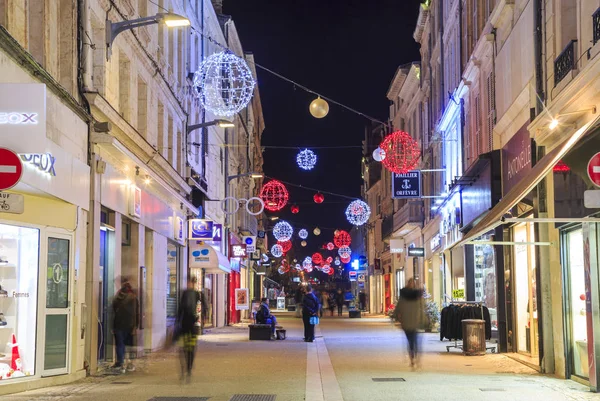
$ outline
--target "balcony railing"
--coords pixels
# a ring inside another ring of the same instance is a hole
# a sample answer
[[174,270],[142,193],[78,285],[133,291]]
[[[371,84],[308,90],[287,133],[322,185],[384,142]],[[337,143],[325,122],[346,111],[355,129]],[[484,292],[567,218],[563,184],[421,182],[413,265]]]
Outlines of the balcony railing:
[[394,220],[392,216],[385,216],[382,222],[381,230],[382,232],[382,238],[384,239],[388,237],[392,234],[394,225]]
[[554,83],[556,87],[575,67],[575,44],[578,40],[573,40],[569,42],[569,43],[558,57],[554,60]]
[[423,206],[423,201],[408,201],[405,205],[400,208],[394,215],[394,219],[393,230],[396,231],[402,228],[408,224],[416,224],[414,225],[422,224],[424,219]]
[[595,45],[600,39],[600,9],[599,7],[593,15],[592,14],[593,24],[593,44]]

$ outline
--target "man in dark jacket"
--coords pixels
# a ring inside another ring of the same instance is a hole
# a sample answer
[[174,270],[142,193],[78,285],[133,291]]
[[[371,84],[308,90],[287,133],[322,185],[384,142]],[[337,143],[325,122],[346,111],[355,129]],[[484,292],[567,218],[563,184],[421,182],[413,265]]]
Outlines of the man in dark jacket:
[[272,338],[275,338],[276,323],[277,323],[275,316],[270,313],[269,305],[269,301],[266,297],[261,299],[261,304],[257,312],[256,317],[256,323],[261,324],[270,324],[272,331]]
[[306,293],[304,296],[302,303],[302,315],[304,326],[304,342],[313,342],[315,338],[314,329],[314,324],[310,324],[310,317],[317,317],[320,309],[320,304],[318,299],[312,291],[312,287],[309,283],[306,287]]
[[338,310],[338,316],[342,316],[343,308],[344,302],[345,304],[345,298],[343,293],[341,289],[338,289],[337,292],[336,297],[335,297]]
[[127,276],[121,276],[121,288],[114,297],[112,304],[112,309],[114,318],[113,323],[113,333],[115,337],[116,355],[117,361],[113,367],[123,373],[127,370],[132,371],[136,369],[131,362],[125,367],[125,356],[126,346],[133,346],[140,320],[139,301],[131,285]]
[[402,329],[404,330],[408,343],[408,348],[410,361],[410,365],[414,368],[418,361],[419,344],[418,339],[418,330],[423,329],[425,322],[424,303],[422,295],[424,290],[417,288],[414,278],[410,278],[406,286],[400,290],[400,297],[396,305],[394,313],[394,318],[401,323]]
[[191,379],[191,372],[193,367],[197,338],[196,326],[199,326],[198,319],[198,306],[202,298],[200,294],[195,288],[197,282],[196,277],[190,277],[188,281],[187,289],[183,291],[180,302],[177,321],[178,331],[178,337],[182,337],[183,343],[182,350],[183,354],[181,366],[181,378],[183,381],[184,375],[184,370],[187,370],[187,377],[188,383]]

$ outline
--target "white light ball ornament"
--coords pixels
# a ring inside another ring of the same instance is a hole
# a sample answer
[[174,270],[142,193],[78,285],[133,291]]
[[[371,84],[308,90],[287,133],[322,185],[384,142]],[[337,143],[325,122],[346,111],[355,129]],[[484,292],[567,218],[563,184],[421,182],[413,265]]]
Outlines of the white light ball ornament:
[[298,236],[302,239],[306,239],[308,236],[308,231],[305,229],[301,229],[298,234]]
[[302,266],[305,270],[309,268],[312,270],[312,259],[309,257],[308,257],[304,259]]
[[237,56],[230,51],[226,51],[210,55],[202,63],[194,74],[193,83],[193,90],[204,108],[219,116],[232,117],[245,108],[251,100],[256,82],[245,60]]
[[312,170],[316,164],[317,160],[316,154],[312,151],[308,149],[304,149],[298,153],[296,160],[299,167],[304,170]]
[[384,150],[379,147],[375,149],[372,154],[374,160],[378,162],[380,162],[384,160],[386,156],[386,154]]
[[271,250],[271,254],[275,257],[281,257],[283,254],[283,249],[281,245],[277,244],[276,244],[272,246]]
[[273,235],[277,240],[282,242],[287,241],[291,239],[293,234],[293,228],[288,222],[284,221],[280,221],[274,226],[273,231]]
[[347,208],[345,213],[348,220],[352,225],[360,226],[368,222],[371,212],[370,207],[364,201],[360,200],[356,200],[351,202]]
[[339,248],[338,253],[342,258],[351,256],[351,248],[346,246],[344,247]]

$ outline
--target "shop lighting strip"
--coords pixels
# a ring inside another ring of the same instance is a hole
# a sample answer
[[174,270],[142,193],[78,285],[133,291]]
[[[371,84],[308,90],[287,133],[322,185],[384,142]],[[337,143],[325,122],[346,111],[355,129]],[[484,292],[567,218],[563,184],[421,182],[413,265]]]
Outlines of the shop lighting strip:
[[504,223],[518,223],[523,222],[546,223],[600,223],[600,218],[505,218],[501,220]]
[[550,246],[555,243],[549,242],[528,242],[506,241],[493,241],[477,240],[473,240],[475,241],[470,241],[465,244],[468,245],[506,245],[511,246],[509,245],[521,246],[525,245],[544,246]]

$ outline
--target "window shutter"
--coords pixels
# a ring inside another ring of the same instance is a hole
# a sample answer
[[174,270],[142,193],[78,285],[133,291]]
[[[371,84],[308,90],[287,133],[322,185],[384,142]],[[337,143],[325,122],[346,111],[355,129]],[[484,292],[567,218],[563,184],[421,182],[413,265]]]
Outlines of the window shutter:
[[488,151],[493,151],[493,130],[495,123],[495,79],[494,74],[492,71],[487,78],[487,113],[488,111],[487,119]]
[[472,155],[475,157],[482,153],[481,128],[481,122],[480,101],[479,94],[475,96],[474,108],[475,106],[475,127],[474,127],[476,146],[476,154]]

